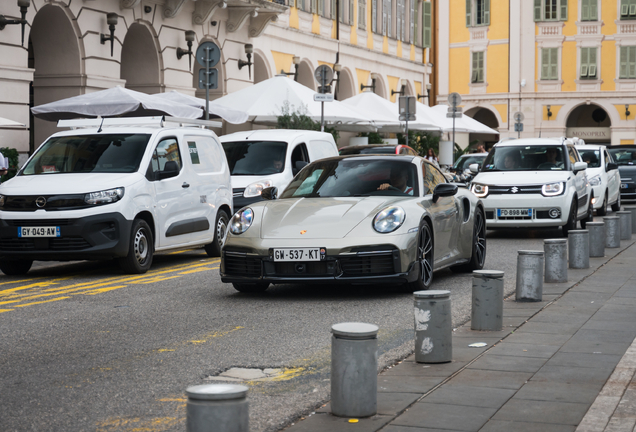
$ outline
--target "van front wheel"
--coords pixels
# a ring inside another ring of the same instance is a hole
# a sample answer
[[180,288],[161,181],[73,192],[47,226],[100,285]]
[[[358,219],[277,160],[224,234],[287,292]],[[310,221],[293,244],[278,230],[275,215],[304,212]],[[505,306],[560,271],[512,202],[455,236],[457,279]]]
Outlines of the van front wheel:
[[136,219],[133,223],[128,254],[127,256],[119,259],[120,266],[126,273],[135,274],[142,274],[147,272],[150,268],[153,260],[154,244],[152,232],[148,224],[143,219]]
[[208,256],[213,257],[220,257],[222,248],[226,237],[229,223],[229,217],[224,210],[220,210],[217,214],[216,222],[214,228],[214,241],[204,247],[205,250]]

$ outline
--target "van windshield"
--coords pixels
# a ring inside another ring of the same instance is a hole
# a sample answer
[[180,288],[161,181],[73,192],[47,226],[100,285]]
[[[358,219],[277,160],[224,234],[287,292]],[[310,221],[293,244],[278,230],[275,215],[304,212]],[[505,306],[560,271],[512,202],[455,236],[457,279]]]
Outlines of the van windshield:
[[287,148],[287,143],[283,142],[267,141],[242,141],[238,142],[226,142],[222,143],[229,165],[231,175],[263,175],[280,173],[284,171]]
[[554,146],[532,145],[530,146],[495,146],[488,155],[482,166],[482,171],[532,171],[543,170],[547,171],[562,170],[566,169],[566,165],[567,154],[564,158],[562,146]]
[[32,159],[26,164],[20,175],[31,175],[65,173],[131,173],[137,171],[150,138],[150,134],[97,134],[95,135],[85,135],[52,137],[39,148]]

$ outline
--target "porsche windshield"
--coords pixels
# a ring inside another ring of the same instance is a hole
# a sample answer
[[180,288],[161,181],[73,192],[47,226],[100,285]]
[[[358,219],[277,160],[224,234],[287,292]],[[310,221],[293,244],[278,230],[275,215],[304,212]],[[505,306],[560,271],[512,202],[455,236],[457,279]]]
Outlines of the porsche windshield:
[[379,159],[364,159],[352,158],[348,159],[319,161],[309,165],[300,172],[281,195],[280,199],[303,197],[338,197],[361,196],[419,196],[416,165],[408,162]]
[[283,172],[285,165],[285,157],[287,149],[287,143],[283,142],[265,141],[248,141],[244,142],[226,142],[222,143],[229,165],[231,175],[259,175],[274,174]]
[[560,171],[566,169],[566,161],[567,155],[564,157],[562,146],[532,146],[495,146],[488,155],[482,166],[482,172],[497,171]]
[[39,148],[32,159],[27,163],[20,175],[32,175],[66,173],[129,173],[137,171],[151,134],[97,134],[95,135],[85,135],[52,137]]

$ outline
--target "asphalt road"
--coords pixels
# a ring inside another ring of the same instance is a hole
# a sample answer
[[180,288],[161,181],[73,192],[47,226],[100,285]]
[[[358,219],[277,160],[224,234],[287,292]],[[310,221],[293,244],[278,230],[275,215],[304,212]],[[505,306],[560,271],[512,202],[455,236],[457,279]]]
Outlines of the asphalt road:
[[[374,286],[355,287],[286,285],[272,286],[263,294],[249,295],[236,292],[231,285],[219,282],[219,260],[207,258],[202,249],[156,256],[152,270],[145,275],[125,276],[113,262],[39,263],[24,277],[0,276],[0,431],[185,431],[185,387],[219,380],[219,375],[233,368],[274,369],[268,379],[248,381],[251,431],[277,431],[328,400],[330,384],[330,326],[340,322],[358,321],[378,324],[381,369],[408,355],[413,350],[413,297],[390,287]],[[489,231],[486,268],[505,271],[505,294],[514,293],[517,250],[543,249],[543,238],[560,238],[560,230],[543,231]],[[451,290],[454,326],[469,320],[472,276],[445,271],[436,273],[433,288]]]

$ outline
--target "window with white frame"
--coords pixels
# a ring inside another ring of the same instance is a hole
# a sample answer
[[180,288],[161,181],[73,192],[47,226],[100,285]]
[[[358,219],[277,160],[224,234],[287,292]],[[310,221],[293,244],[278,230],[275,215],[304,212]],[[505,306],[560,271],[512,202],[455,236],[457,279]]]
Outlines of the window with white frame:
[[354,17],[355,1],[353,0],[348,0],[348,6],[349,4],[348,13],[348,23],[349,25],[353,25],[354,23]]
[[416,0],[409,0],[409,42],[412,44],[416,43],[414,38],[416,33],[415,34],[416,20]]
[[336,0],[331,0],[330,5],[330,18],[332,19],[336,19]]
[[392,5],[391,0],[382,0],[383,7],[382,30],[382,35],[391,37],[391,33]]
[[376,33],[377,33],[378,28],[377,27],[377,12],[378,0],[370,0],[372,1],[371,22],[371,30]]
[[339,19],[340,23],[344,23],[345,22],[344,18],[345,6],[345,2],[344,0],[340,0],[339,2],[338,0],[339,10]]
[[467,27],[480,26],[485,26],[490,25],[490,0],[466,0],[466,23]]
[[555,48],[541,48],[541,80],[558,80],[558,48],[554,47]]
[[431,1],[424,1],[422,4],[422,46],[426,48],[431,48],[431,27],[432,23],[431,18]]
[[367,0],[358,0],[358,27],[361,29],[366,29],[367,7]]
[[619,79],[636,79],[636,46],[620,46],[620,58]]
[[581,21],[598,21],[598,0],[581,0]]
[[580,50],[580,79],[597,79],[597,47],[582,47]]
[[620,5],[620,16],[621,20],[629,20],[636,19],[636,0],[621,0]]
[[534,22],[549,21],[567,21],[568,13],[568,0],[534,0]]
[[404,40],[405,32],[405,14],[406,10],[405,7],[405,0],[397,0],[396,11],[396,38],[400,40]]
[[484,83],[484,51],[480,52],[472,52],[472,68],[471,83]]

